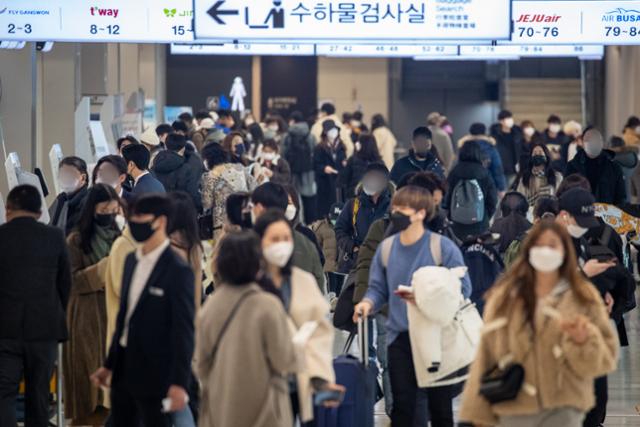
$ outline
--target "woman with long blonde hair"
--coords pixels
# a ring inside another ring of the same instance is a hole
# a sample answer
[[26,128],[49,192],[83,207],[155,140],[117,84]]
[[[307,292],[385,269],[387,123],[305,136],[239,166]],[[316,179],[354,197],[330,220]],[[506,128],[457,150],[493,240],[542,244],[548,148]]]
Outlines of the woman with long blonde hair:
[[[593,380],[615,370],[618,348],[616,335],[610,323],[606,308],[598,292],[580,271],[571,238],[561,225],[545,219],[531,230],[523,245],[520,257],[489,293],[485,310],[485,324],[480,345],[465,388],[460,419],[476,426],[527,427],[581,427],[585,414],[595,405]],[[524,372],[524,379],[506,384],[505,375],[519,370]]]

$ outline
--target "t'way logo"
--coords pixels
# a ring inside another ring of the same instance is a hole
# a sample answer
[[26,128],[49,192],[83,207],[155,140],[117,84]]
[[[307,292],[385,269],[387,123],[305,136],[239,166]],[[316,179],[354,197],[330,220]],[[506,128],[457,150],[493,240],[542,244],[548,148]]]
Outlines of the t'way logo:
[[119,9],[110,9],[95,7],[91,7],[90,12],[92,16],[106,16],[110,17],[117,18],[117,17],[119,13]]

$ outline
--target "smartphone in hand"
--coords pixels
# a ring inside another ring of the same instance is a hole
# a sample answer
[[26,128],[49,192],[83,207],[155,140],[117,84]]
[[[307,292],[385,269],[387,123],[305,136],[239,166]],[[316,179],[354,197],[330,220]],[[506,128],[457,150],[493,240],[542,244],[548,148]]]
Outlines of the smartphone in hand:
[[402,298],[411,297],[412,297],[414,293],[413,288],[408,286],[402,285],[401,284],[395,292],[394,290],[394,294]]

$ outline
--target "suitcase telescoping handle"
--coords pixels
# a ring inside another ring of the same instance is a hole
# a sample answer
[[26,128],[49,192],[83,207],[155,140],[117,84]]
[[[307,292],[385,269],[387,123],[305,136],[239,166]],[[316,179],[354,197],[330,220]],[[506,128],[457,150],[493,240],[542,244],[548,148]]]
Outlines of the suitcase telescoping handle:
[[357,321],[357,330],[359,343],[360,353],[360,360],[364,367],[368,369],[369,363],[369,347],[368,343],[369,339],[368,324],[368,319],[360,314]]

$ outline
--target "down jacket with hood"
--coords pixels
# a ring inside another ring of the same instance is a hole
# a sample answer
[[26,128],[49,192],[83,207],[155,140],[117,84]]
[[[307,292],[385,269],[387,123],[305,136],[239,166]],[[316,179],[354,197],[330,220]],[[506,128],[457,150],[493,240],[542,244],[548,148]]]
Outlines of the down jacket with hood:
[[467,135],[458,141],[458,149],[462,148],[465,143],[471,141],[478,141],[482,148],[483,153],[488,161],[489,162],[487,167],[496,188],[499,192],[506,191],[507,185],[501,157],[496,147],[496,142],[494,138],[486,135]]
[[443,179],[445,176],[445,168],[437,157],[432,152],[428,152],[426,160],[418,160],[413,149],[411,149],[408,155],[397,160],[390,172],[390,180],[396,184],[400,182],[404,176],[410,173],[421,172],[433,172]]
[[167,192],[176,191],[183,191],[190,195],[198,212],[202,211],[202,205],[200,191],[200,183],[201,177],[204,171],[203,162],[195,152],[185,151],[184,156],[172,151],[166,150],[159,153],[156,158],[152,171],[155,176],[163,185]]

